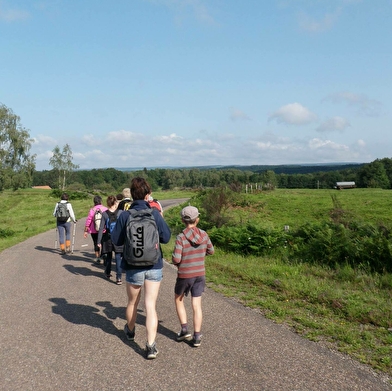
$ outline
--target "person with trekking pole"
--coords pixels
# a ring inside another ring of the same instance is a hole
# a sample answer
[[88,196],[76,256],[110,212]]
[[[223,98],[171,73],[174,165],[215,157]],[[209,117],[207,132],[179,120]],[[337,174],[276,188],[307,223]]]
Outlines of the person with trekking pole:
[[59,238],[60,247],[60,251],[62,255],[67,253],[71,253],[71,222],[76,223],[76,218],[72,206],[70,202],[68,202],[69,197],[67,193],[62,193],[60,201],[56,203],[54,211],[52,216],[56,217],[57,230]]

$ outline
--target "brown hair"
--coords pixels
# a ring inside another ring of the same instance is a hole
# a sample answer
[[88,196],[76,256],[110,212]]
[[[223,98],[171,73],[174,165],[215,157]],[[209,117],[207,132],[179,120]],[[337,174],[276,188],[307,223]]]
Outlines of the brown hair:
[[146,196],[152,192],[151,186],[149,184],[144,178],[138,177],[136,177],[132,179],[130,187],[133,200],[144,200]]
[[111,195],[107,197],[107,205],[109,208],[116,204],[116,200],[117,201],[115,196],[113,195]]

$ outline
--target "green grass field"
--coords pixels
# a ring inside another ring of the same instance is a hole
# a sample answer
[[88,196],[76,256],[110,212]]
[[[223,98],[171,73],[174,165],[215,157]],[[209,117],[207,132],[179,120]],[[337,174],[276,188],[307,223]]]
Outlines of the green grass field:
[[234,214],[239,221],[253,220],[256,218],[261,224],[270,225],[276,227],[284,227],[286,224],[295,229],[308,222],[315,222],[324,220],[328,218],[330,210],[334,207],[333,197],[336,198],[343,209],[354,214],[359,219],[370,222],[380,222],[392,224],[392,192],[388,190],[376,189],[367,189],[325,190],[297,189],[290,190],[282,189],[277,189],[273,191],[247,195],[251,206],[243,208],[237,208]]
[[[259,310],[263,315],[276,322],[287,324],[304,337],[345,353],[381,372],[392,376],[392,275],[368,274],[363,271],[341,266],[334,269],[304,263],[286,262],[280,257],[241,256],[216,249],[216,253],[206,261],[207,279],[209,287],[248,306]],[[230,208],[227,212],[237,225],[253,221],[266,226],[282,228],[287,224],[293,230],[308,222],[316,222],[328,219],[330,211],[337,203],[346,211],[365,221],[392,225],[392,214],[390,206],[391,191],[375,189],[325,190],[279,190],[245,195],[246,204]],[[55,228],[55,220],[52,214],[57,198],[51,197],[51,191],[30,189],[13,192],[8,190],[0,194],[0,200],[3,207],[3,224],[0,230],[0,251],[39,233]],[[70,200],[78,218],[85,217],[92,204],[92,197],[84,200]],[[162,199],[192,197],[193,192],[156,192],[153,196]],[[173,236],[171,242],[163,247],[165,259],[170,260],[174,242]],[[179,206],[164,213],[168,221],[179,215]]]

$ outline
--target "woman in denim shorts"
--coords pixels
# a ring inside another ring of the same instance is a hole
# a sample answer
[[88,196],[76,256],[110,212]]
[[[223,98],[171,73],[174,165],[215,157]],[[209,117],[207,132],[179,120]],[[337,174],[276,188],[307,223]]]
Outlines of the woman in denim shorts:
[[[135,267],[127,265],[123,259],[122,267],[126,274],[126,287],[128,298],[128,302],[126,310],[126,315],[127,323],[124,328],[124,331],[128,340],[133,341],[135,337],[135,326],[137,313],[137,309],[141,295],[141,288],[144,287],[144,302],[146,314],[146,327],[147,337],[146,350],[148,359],[156,358],[158,351],[156,344],[156,338],[158,323],[158,318],[156,310],[156,303],[162,277],[163,260],[161,249],[160,255],[157,263],[152,266]],[[152,190],[145,178],[137,177],[132,179],[130,187],[133,200],[130,209],[141,210],[146,209],[150,209],[156,223],[158,230],[160,243],[164,244],[169,242],[171,234],[170,229],[159,212],[156,208],[151,208],[148,202],[149,195]],[[124,211],[118,218],[116,225],[112,233],[112,242],[117,245],[123,245],[126,238],[126,224],[130,214],[130,211]]]

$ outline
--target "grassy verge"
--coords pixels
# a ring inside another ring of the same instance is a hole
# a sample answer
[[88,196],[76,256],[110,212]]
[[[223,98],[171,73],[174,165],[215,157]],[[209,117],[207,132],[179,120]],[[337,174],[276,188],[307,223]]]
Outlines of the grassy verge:
[[[280,256],[244,256],[217,250],[213,257],[207,257],[207,281],[211,288],[248,306],[257,309],[266,317],[276,322],[288,325],[300,335],[349,355],[357,360],[392,376],[392,274],[384,274],[368,273],[361,269],[356,270],[348,266],[327,267],[292,261],[280,251]],[[232,224],[240,226],[250,222],[273,228],[289,225],[291,229],[296,229],[306,223],[326,221],[334,204],[332,196],[337,196],[339,203],[346,212],[352,213],[365,221],[391,223],[392,214],[388,205],[390,201],[390,192],[376,189],[355,189],[355,191],[282,190],[259,194],[248,195],[243,203],[228,208],[225,212]],[[173,214],[179,214],[179,208],[175,208],[164,215],[168,221],[175,221]],[[170,259],[174,239],[164,248],[165,256]]]
[[[391,291],[383,288],[383,276],[371,276],[354,271],[350,268],[337,270],[332,270],[305,264],[289,265],[275,258],[249,257],[223,253],[218,249],[214,255],[207,258],[206,265],[208,286],[219,293],[237,300],[246,306],[257,309],[266,317],[278,323],[289,325],[299,334],[311,340],[340,351],[382,372],[392,375],[392,334],[388,329],[387,320],[391,318]],[[163,247],[166,259],[170,259],[174,241],[173,237],[171,242]]]
[[[0,200],[3,212],[3,226],[8,232],[0,232],[0,252],[5,249],[38,234],[49,230],[56,227],[56,221],[52,214],[56,203],[58,199],[51,196],[51,190],[27,189],[29,190],[5,191],[0,194]],[[90,205],[92,201],[86,200],[71,200],[77,218],[82,216],[86,216]]]

